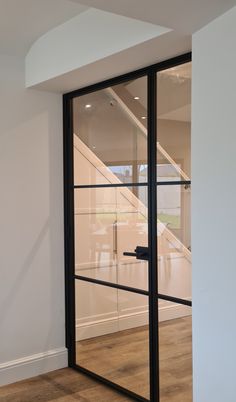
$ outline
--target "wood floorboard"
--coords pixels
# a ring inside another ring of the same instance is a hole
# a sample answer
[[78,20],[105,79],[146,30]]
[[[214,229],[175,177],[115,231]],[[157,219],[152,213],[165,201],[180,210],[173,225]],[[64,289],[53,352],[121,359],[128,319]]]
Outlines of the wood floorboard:
[[[143,396],[148,397],[148,329],[144,327],[128,330],[83,341],[77,343],[77,363]],[[118,402],[127,402],[131,399],[69,368],[60,370],[0,388],[0,402]],[[160,324],[160,362],[161,402],[192,402],[192,370],[191,317],[164,322]]]

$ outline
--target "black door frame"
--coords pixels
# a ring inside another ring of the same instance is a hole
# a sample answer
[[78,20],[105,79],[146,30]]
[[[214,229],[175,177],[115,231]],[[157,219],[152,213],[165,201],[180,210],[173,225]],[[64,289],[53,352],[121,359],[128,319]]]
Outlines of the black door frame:
[[[157,237],[157,186],[162,185],[191,185],[190,181],[157,182],[156,171],[156,146],[152,146],[157,143],[157,72],[186,63],[191,61],[191,52],[114,78],[67,93],[63,95],[64,163],[64,227],[65,249],[65,291],[66,313],[66,345],[68,349],[68,365],[73,368],[125,394],[135,400],[143,402],[147,402],[148,400],[76,364],[75,351],[75,280],[80,280],[146,295],[149,299],[149,331],[150,385],[150,402],[160,402],[159,387],[159,352],[158,333],[159,329],[158,322],[158,300],[161,299],[188,306],[193,306],[191,301],[158,293],[157,266],[158,262]],[[147,75],[148,83],[148,183],[127,183],[118,185],[123,187],[146,185],[148,189],[148,238],[149,260],[149,287],[148,291],[138,289],[86,277],[75,275],[74,270],[75,253],[74,246],[74,188],[118,187],[115,185],[92,185],[74,186],[73,136],[73,98],[83,95],[131,80],[139,78]]]

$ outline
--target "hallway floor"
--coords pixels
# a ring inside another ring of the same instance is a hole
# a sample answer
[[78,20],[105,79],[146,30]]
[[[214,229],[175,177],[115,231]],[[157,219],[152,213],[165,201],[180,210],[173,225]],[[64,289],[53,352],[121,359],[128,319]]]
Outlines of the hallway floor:
[[[147,399],[149,399],[149,334],[148,327],[144,326],[77,342],[77,364]],[[191,317],[186,317],[160,323],[159,338],[160,352],[159,350],[160,362],[160,370],[161,402],[192,402],[192,351],[191,328]]]
[[[146,352],[148,331],[144,326],[134,330],[129,330],[81,342],[79,346],[80,354],[80,362],[91,357],[96,353],[96,359],[93,359],[93,369],[106,370],[105,374],[111,379],[123,379],[134,392],[141,389],[146,394],[148,388],[147,377],[147,370]],[[110,389],[71,369],[67,368],[0,388],[0,402],[115,402],[128,402],[130,399]],[[191,317],[187,317],[162,323],[160,327],[160,356],[161,378],[161,402],[192,402],[191,337]],[[104,349],[110,353],[109,365],[102,365]],[[118,371],[110,362],[118,362]]]
[[3,402],[84,402],[130,402],[130,399],[123,396],[104,386],[97,383],[86,376],[79,374],[72,369],[66,368],[67,369],[58,370],[48,374],[39,376],[29,380],[23,381],[7,386],[0,388],[0,401]]

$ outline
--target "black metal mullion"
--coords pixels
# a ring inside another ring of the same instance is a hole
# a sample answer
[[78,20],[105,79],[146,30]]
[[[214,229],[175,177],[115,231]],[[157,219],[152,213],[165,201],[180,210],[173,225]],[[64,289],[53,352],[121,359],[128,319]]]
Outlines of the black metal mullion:
[[157,266],[158,262],[157,255],[157,188],[156,184],[157,180],[156,164],[157,156],[157,149],[156,145],[157,141],[157,97],[156,72],[152,70],[148,75],[148,156],[148,243],[150,260],[149,258],[149,340],[150,354],[150,398],[151,402],[159,402],[160,398],[159,385],[159,352],[158,329],[158,304],[156,298],[158,291],[158,285]]
[[73,125],[72,121],[73,117],[72,100],[65,96],[63,98],[63,110],[64,116],[63,127],[64,135],[63,139],[64,143],[64,222],[65,244],[65,286],[66,318],[66,345],[68,349],[68,363],[69,367],[73,367],[75,363],[75,316],[75,293],[74,270],[75,253],[74,246],[74,190],[73,186],[74,176],[73,145]]

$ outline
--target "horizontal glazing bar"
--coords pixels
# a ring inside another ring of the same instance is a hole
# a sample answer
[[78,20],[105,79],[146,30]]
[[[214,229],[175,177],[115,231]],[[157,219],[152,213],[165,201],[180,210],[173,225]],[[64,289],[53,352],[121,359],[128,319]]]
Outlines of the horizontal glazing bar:
[[[74,185],[74,189],[82,189],[101,188],[107,188],[126,187],[143,187],[148,186],[148,183],[144,182],[145,183],[126,183],[108,184],[104,184],[84,185]],[[164,181],[162,182],[156,182],[157,186],[162,186],[167,185],[165,186],[174,185],[184,185],[189,186],[191,185],[191,181]]]
[[115,184],[103,184],[85,185],[74,185],[75,190],[76,189],[91,188],[108,188],[125,187],[142,187],[147,186],[147,183],[119,183]]
[[114,389],[121,393],[126,395],[133,399],[133,400],[141,402],[150,402],[148,399],[144,398],[133,392],[128,390],[109,380],[99,375],[98,375],[91,371],[79,365],[75,365],[73,368],[85,374],[102,383],[110,386]]
[[184,305],[189,306],[191,307],[192,305],[192,301],[187,300],[179,298],[166,295],[160,294],[158,292],[157,297],[157,299],[165,300],[168,301],[173,302],[175,303]]
[[96,279],[91,278],[79,275],[74,275],[74,279],[75,279],[96,284],[122,290],[130,292],[144,295],[149,296],[149,292],[145,290],[140,289],[114,283]]
[[182,185],[189,186],[191,185],[191,181],[163,181],[161,182],[157,182],[157,186],[163,186],[178,185]]
[[[74,275],[74,279],[75,279],[96,284],[103,286],[109,287],[126,291],[134,293],[141,294],[148,296],[149,296],[149,292],[145,290],[140,289],[114,283],[106,281],[95,279],[79,275]],[[192,302],[188,300],[183,299],[162,294],[158,294],[156,299],[160,299],[172,302],[179,304],[186,305],[191,307],[192,306]]]

